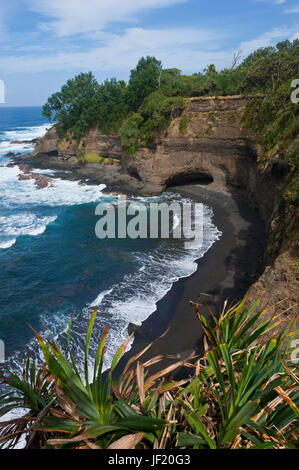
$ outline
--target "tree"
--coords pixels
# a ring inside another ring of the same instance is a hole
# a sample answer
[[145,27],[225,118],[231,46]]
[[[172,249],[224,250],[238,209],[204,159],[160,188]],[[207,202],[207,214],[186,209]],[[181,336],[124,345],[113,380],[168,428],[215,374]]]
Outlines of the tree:
[[79,139],[87,133],[90,128],[96,121],[97,112],[96,111],[96,100],[99,89],[99,85],[91,72],[87,73],[82,73],[73,79],[68,80],[66,84],[62,86],[61,91],[50,96],[43,108],[43,115],[52,122],[57,122],[57,129],[59,134],[64,134],[71,129],[75,138]]
[[172,69],[167,69],[162,71],[161,76],[161,82],[160,91],[162,91],[164,95],[171,97],[174,96],[186,96],[186,87],[184,83],[181,78],[181,70],[174,68]]
[[216,68],[214,64],[211,64],[207,66],[204,70],[205,74],[209,76],[212,76],[217,74],[217,72]]
[[288,40],[284,40],[286,41],[282,41],[276,44],[276,47],[279,52],[289,50],[292,48],[292,43]]
[[114,77],[110,80],[106,80],[99,88],[97,95],[96,107],[97,109],[97,123],[101,131],[108,134],[108,133],[118,131],[127,115],[126,91],[127,87],[125,81],[117,81]]
[[237,65],[240,61],[241,59],[241,55],[242,51],[239,49],[235,54],[234,52],[233,61],[232,59],[232,64],[228,72],[230,73],[235,69]]
[[270,56],[275,53],[276,53],[276,48],[272,46],[268,46],[270,47],[260,48],[252,53],[245,59],[244,60],[241,65],[248,67],[252,65],[253,65],[253,63],[263,57]]
[[161,62],[154,57],[147,56],[146,58],[142,57],[139,61],[135,69],[131,71],[129,83],[128,88],[127,98],[129,109],[133,111],[137,111],[139,107],[147,96],[158,88],[158,81],[162,70],[162,66]]

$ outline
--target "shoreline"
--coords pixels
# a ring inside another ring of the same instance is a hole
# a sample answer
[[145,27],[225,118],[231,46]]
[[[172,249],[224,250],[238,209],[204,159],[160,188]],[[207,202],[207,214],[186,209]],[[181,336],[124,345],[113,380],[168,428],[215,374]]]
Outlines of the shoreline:
[[137,179],[133,176],[128,174],[123,168],[120,162],[107,165],[101,165],[97,163],[88,163],[83,165],[78,163],[73,163],[63,160],[58,156],[44,155],[40,156],[32,156],[32,154],[26,154],[22,155],[9,157],[12,164],[21,167],[27,167],[28,171],[32,169],[41,170],[54,170],[56,173],[54,177],[73,181],[77,181],[83,184],[92,185],[106,184],[106,189],[102,192],[115,193],[119,193],[134,197],[141,196],[156,196],[163,188],[158,188],[147,185],[146,187]]
[[[157,355],[173,356],[177,360],[183,360],[193,352],[200,355],[203,350],[203,332],[199,322],[189,302],[193,301],[198,302],[198,295],[203,294],[200,299],[201,311],[209,316],[209,308],[218,314],[222,311],[223,305],[227,298],[229,305],[233,305],[243,298],[250,286],[256,281],[264,270],[263,255],[266,242],[266,230],[255,209],[251,207],[245,195],[238,191],[228,192],[220,191],[197,185],[189,185],[178,188],[171,188],[182,195],[190,197],[196,202],[205,202],[212,208],[214,213],[213,222],[222,233],[220,240],[216,241],[204,256],[196,261],[198,269],[191,276],[179,279],[165,296],[157,302],[156,309],[142,324],[139,332],[135,337],[131,348],[123,357],[114,374],[119,375],[128,360],[140,351],[148,344],[157,338],[168,328],[170,329],[167,335],[153,345],[142,357],[143,362]],[[168,358],[151,367],[151,372],[157,372],[174,361]],[[185,377],[189,369],[180,368],[173,376],[177,379]]]

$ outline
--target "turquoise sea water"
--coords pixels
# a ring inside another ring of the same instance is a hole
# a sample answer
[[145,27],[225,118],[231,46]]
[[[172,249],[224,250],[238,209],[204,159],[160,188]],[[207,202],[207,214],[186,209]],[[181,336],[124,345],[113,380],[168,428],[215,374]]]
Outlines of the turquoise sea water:
[[[43,135],[49,125],[41,115],[41,108],[0,108],[0,337],[5,343],[7,360],[19,363],[27,350],[36,351],[33,335],[27,324],[43,334],[49,329],[56,337],[64,333],[74,309],[77,313],[74,325],[74,348],[77,359],[81,362],[84,336],[90,315],[95,305],[99,306],[92,349],[95,345],[103,326],[109,325],[110,329],[107,346],[107,367],[115,350],[127,336],[127,326],[129,322],[140,324],[155,310],[156,304],[179,278],[191,275],[196,269],[195,260],[203,255],[221,235],[212,222],[213,211],[206,206],[204,210],[204,245],[193,250],[185,250],[182,242],[167,240],[98,239],[95,234],[95,225],[98,219],[94,212],[97,205],[101,201],[114,202],[116,197],[102,192],[104,186],[89,186],[57,178],[54,171],[42,171],[53,178],[53,187],[38,190],[32,180],[21,181],[17,178],[20,171],[17,165],[7,166],[11,160],[5,155],[9,152],[24,153],[33,151],[33,143],[9,143],[15,141],[25,141]],[[182,201],[180,196],[166,192],[161,199]]]

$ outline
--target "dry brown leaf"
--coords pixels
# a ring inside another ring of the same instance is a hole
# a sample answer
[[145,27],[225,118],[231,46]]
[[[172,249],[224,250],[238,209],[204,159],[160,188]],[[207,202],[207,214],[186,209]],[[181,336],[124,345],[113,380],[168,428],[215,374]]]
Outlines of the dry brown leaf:
[[290,398],[286,392],[279,386],[274,389],[282,398],[287,404],[295,408],[297,412],[299,412],[299,408],[296,405]]
[[89,437],[87,433],[83,433],[73,438],[67,439],[51,439],[47,441],[48,444],[54,446],[66,444],[70,443],[74,443],[84,441],[89,439]]
[[143,439],[145,435],[144,433],[139,433],[137,434],[131,434],[123,437],[112,443],[108,448],[109,449],[113,449],[117,450],[124,449],[135,449],[136,445],[140,443]]
[[136,370],[136,375],[137,383],[139,390],[140,400],[141,404],[143,404],[145,399],[144,377],[144,369],[143,364],[141,364],[138,360]]

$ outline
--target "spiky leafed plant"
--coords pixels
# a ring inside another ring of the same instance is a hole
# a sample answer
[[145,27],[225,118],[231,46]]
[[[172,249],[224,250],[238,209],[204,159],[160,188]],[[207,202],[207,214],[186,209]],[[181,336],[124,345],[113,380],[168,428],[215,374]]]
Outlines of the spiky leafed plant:
[[250,307],[245,305],[245,298],[241,303],[229,309],[224,309],[219,319],[212,315],[214,326],[200,313],[198,304],[193,304],[194,309],[204,329],[207,339],[205,340],[206,350],[205,358],[197,362],[197,378],[184,390],[178,403],[185,408],[186,432],[178,434],[178,446],[186,446],[220,448],[245,448],[249,447],[264,448],[272,447],[283,448],[298,447],[299,389],[299,377],[287,365],[289,354],[289,346],[286,342],[287,338],[293,338],[295,333],[290,331],[292,322],[285,329],[283,333],[277,335],[276,328],[284,321],[283,314],[274,315],[263,321],[263,316],[267,310],[258,310],[259,301]]
[[28,357],[25,362],[22,376],[20,377],[15,373],[10,370],[6,369],[6,374],[0,375],[1,383],[9,387],[13,390],[0,397],[0,417],[13,410],[26,408],[28,411],[24,416],[5,422],[0,422],[0,449],[4,446],[8,447],[15,447],[18,443],[23,434],[27,434],[31,436],[28,442],[29,446],[33,444],[37,434],[33,430],[33,425],[41,421],[42,418],[55,401],[55,384],[53,378],[45,367],[36,367],[35,360]]
[[[55,384],[55,400],[34,428],[34,432],[40,432],[43,436],[52,434],[52,438],[47,440],[46,445],[54,447],[80,448],[85,447],[97,448],[116,447],[134,447],[142,441],[142,447],[149,447],[153,446],[171,423],[170,415],[166,415],[155,411],[159,406],[159,398],[171,388],[183,384],[171,381],[164,384],[163,378],[171,371],[180,366],[183,362],[177,362],[154,376],[144,380],[144,369],[162,360],[163,356],[156,357],[142,365],[139,361],[135,369],[131,366],[148,350],[151,345],[147,346],[143,351],[130,360],[118,380],[113,380],[113,372],[123,355],[132,336],[128,338],[115,354],[110,369],[104,379],[103,372],[103,365],[108,328],[105,328],[100,339],[94,360],[93,377],[89,376],[89,350],[93,327],[97,312],[96,308],[91,317],[86,337],[85,347],[84,372],[79,371],[71,351],[71,344],[70,337],[73,318],[70,323],[68,334],[68,352],[70,360],[66,358],[55,340],[49,341],[44,339],[35,332],[36,337],[43,353],[45,361],[45,366]],[[159,389],[151,398],[150,404],[145,397],[146,393],[159,384]]]
[[[163,355],[142,363],[142,356],[149,349],[151,344],[130,360],[116,381],[113,377],[113,372],[124,353],[131,337],[120,347],[113,359],[110,370],[104,379],[102,372],[107,328],[103,332],[93,364],[93,377],[89,377],[89,348],[96,311],[92,315],[86,337],[84,372],[79,372],[71,352],[70,343],[71,324],[68,332],[69,360],[64,356],[57,343],[46,341],[36,334],[45,359],[47,370],[55,384],[55,401],[46,407],[43,414],[30,430],[41,434],[40,443],[55,448],[160,448],[172,448],[176,446],[186,448],[292,448],[298,445],[298,429],[299,379],[288,360],[289,350],[285,340],[294,336],[288,325],[283,334],[275,334],[275,328],[282,322],[281,315],[273,316],[263,321],[263,316],[267,310],[258,310],[259,302],[250,307],[245,305],[245,300],[232,308],[225,306],[219,319],[211,314],[214,325],[200,312],[198,304],[192,304],[205,332],[205,356],[196,362],[193,354],[185,361],[176,362],[160,372],[150,375],[147,368],[163,360]],[[194,372],[191,378],[180,382],[169,379],[169,374],[181,365],[189,366]]]

